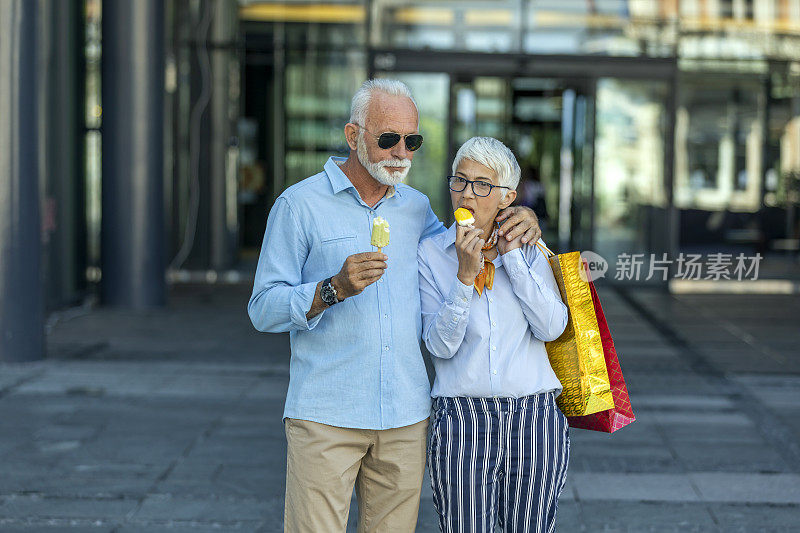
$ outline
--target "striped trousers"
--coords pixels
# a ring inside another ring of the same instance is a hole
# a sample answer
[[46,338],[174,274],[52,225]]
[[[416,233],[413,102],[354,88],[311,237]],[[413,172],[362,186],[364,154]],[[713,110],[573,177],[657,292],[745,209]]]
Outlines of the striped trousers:
[[440,531],[450,533],[475,532],[492,532],[498,520],[503,531],[518,532],[555,532],[557,502],[565,483],[569,452],[569,434],[567,419],[556,406],[554,392],[547,392],[519,398],[494,398],[442,397],[436,399],[430,430],[428,465],[433,491],[434,504],[439,515]]

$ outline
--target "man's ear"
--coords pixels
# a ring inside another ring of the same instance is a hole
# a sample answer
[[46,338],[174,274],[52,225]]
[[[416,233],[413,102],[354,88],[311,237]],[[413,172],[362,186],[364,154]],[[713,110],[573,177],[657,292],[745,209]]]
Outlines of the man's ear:
[[498,207],[501,209],[508,207],[516,198],[517,194],[515,190],[509,190],[506,194],[502,201],[500,203]]
[[355,124],[351,123],[347,123],[344,129],[346,140],[351,150],[357,150],[357,144],[358,128]]

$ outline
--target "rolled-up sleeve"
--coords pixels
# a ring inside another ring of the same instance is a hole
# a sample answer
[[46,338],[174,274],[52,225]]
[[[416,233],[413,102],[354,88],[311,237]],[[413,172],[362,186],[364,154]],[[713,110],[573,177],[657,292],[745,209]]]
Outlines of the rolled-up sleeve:
[[568,317],[568,311],[561,299],[560,293],[551,269],[544,255],[535,247],[529,247],[527,260],[520,247],[502,255],[503,265],[509,276],[515,294],[519,300],[525,317],[535,337],[543,341],[551,341],[557,339],[563,332],[566,326]]
[[469,317],[470,305],[472,300],[473,286],[464,285],[457,277],[453,276],[453,283],[448,294],[444,295],[439,289],[433,278],[432,271],[426,260],[422,244],[418,251],[420,297],[423,327],[423,339],[428,349],[432,355],[442,358],[452,358],[460,347],[465,335]]
[[319,281],[302,283],[302,269],[308,255],[309,246],[303,230],[287,199],[279,197],[269,215],[256,273],[253,291],[248,304],[248,313],[253,325],[257,330],[265,332],[281,332],[313,329],[323,316],[324,311],[308,321],[305,316],[311,308]]

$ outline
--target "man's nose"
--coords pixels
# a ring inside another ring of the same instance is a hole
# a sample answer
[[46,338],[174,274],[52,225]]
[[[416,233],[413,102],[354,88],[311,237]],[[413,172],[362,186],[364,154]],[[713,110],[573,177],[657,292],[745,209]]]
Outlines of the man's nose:
[[405,138],[401,138],[399,142],[390,150],[391,157],[398,159],[413,159],[413,152],[412,152],[406,148]]

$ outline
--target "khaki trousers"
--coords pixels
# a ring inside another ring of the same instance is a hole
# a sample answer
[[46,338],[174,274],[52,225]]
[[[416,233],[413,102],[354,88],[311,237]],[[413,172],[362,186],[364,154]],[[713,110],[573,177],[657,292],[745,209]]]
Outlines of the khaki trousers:
[[416,527],[426,455],[427,419],[412,425],[388,430],[370,430],[341,428],[303,420],[286,418],[285,427],[288,447],[284,531],[289,532],[332,533],[345,531],[353,488],[355,483],[359,511],[358,532],[413,532]]

